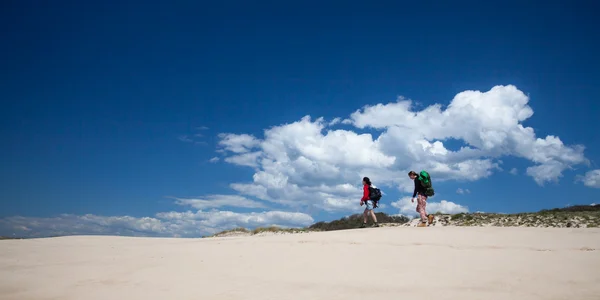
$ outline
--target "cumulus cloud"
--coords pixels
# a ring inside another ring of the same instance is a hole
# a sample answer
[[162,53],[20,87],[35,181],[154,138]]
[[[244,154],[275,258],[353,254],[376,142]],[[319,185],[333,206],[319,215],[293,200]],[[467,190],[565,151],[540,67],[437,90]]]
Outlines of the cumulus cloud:
[[[473,91],[465,91],[456,95],[445,110],[440,104],[432,105],[420,111],[414,111],[410,100],[401,100],[394,103],[367,106],[353,113],[349,120],[358,128],[372,128],[384,130],[379,140],[385,153],[401,159],[398,161],[417,162],[419,166],[425,164],[438,165],[437,176],[459,179],[476,180],[490,175],[499,166],[491,161],[502,156],[512,156],[526,158],[536,165],[527,168],[527,174],[542,186],[545,182],[558,180],[564,170],[576,164],[587,163],[587,159],[583,156],[584,147],[580,145],[567,146],[557,137],[551,135],[544,138],[537,138],[532,127],[524,127],[521,123],[533,115],[533,110],[527,105],[529,98],[514,86],[496,86],[487,92]],[[442,142],[449,139],[462,140],[466,145],[457,151],[449,151]],[[452,167],[461,164],[462,168]]]
[[[371,135],[342,130],[331,130],[324,134],[323,132],[327,125],[322,117],[314,121],[308,115],[298,121],[265,130],[265,138],[260,140],[246,134],[239,135],[229,134],[225,136],[227,149],[232,154],[224,160],[244,166],[249,166],[258,168],[251,181],[230,184],[232,188],[242,194],[271,202],[298,208],[310,206],[327,211],[346,211],[355,209],[358,195],[362,192],[360,185],[362,174],[372,174],[371,179],[375,182],[389,182],[399,175],[392,172],[380,172],[393,165],[395,161],[394,157],[386,155],[379,150]],[[241,144],[235,144],[231,141],[239,141]]]
[[518,170],[517,168],[513,168],[508,172],[513,175],[518,175]]
[[595,188],[600,188],[600,169],[595,169],[597,170],[592,170],[587,172],[584,176],[578,175],[576,181],[584,182],[583,183],[584,185],[588,187]]
[[250,153],[245,153],[225,158],[226,162],[242,166],[256,167],[258,164],[257,160],[261,154],[261,152],[248,152]]
[[341,122],[341,118],[337,117],[338,118],[334,118],[331,122],[330,121],[328,125],[331,126],[335,125]]
[[[501,169],[501,157],[510,156],[528,159],[532,164],[525,172],[538,184],[559,180],[564,170],[587,162],[582,145],[565,145],[557,136],[536,137],[534,129],[521,124],[533,115],[533,110],[528,105],[529,98],[513,85],[492,87],[488,92],[466,91],[457,94],[445,109],[441,104],[435,104],[420,110],[415,109],[411,100],[401,98],[397,101],[385,104],[367,105],[357,110],[345,119],[336,118],[331,121],[306,116],[295,122],[269,127],[260,138],[247,133],[230,133],[221,135],[221,151],[226,155],[225,162],[253,168],[255,172],[250,181],[233,183],[229,186],[242,195],[295,208],[305,207],[332,212],[355,210],[356,200],[361,194],[361,178],[368,175],[375,184],[380,184],[383,191],[397,189],[402,192],[412,193],[413,185],[406,175],[409,170],[428,170],[434,182],[451,181],[474,181],[491,176],[496,171]],[[464,143],[460,149],[451,150],[446,145],[450,139]],[[342,130],[331,127],[340,124],[353,125],[354,129]]]
[[183,198],[176,198],[176,204],[184,206],[189,206],[201,210],[211,208],[228,207],[251,208],[265,208],[265,205],[259,202],[251,200],[245,197],[237,195],[209,195],[204,197],[187,199]]
[[[426,210],[428,214],[437,212],[451,214],[461,213],[465,213],[469,211],[468,207],[452,202],[446,200],[442,200],[439,202],[432,201],[428,198],[426,206]],[[391,203],[391,206],[399,209],[399,213],[403,215],[410,216],[417,216],[418,214],[416,211],[417,201],[411,202],[411,197],[404,197],[396,201]]]
[[222,133],[217,136],[220,138],[219,145],[223,147],[225,150],[230,151],[236,153],[244,153],[257,146],[258,146],[259,142],[254,136],[247,134],[234,134]]
[[162,212],[153,217],[143,217],[139,218],[128,216],[101,216],[89,214],[85,215],[75,215],[65,214],[55,217],[44,218],[26,217],[11,217],[0,219],[0,232],[4,235],[22,237],[41,237],[67,235],[116,235],[170,237],[199,237],[238,227],[253,228],[260,226],[272,226],[289,227],[306,226],[315,222],[310,215],[294,212],[273,211],[245,213],[239,213],[228,211],[199,211],[194,212],[190,211],[182,212]]

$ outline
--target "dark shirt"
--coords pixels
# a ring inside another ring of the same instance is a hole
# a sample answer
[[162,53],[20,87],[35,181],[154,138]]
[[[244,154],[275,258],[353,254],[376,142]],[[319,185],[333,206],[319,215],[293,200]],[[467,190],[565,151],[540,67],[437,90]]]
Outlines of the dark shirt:
[[425,190],[417,176],[414,180],[414,191],[412,197],[414,198],[417,194],[418,193],[424,194],[425,192]]

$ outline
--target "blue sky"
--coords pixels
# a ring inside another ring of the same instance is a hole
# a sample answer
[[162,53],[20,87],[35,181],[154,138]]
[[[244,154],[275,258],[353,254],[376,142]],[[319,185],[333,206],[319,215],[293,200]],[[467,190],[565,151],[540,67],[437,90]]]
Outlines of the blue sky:
[[[261,3],[236,2],[225,5],[185,2],[162,4],[130,1],[91,3],[11,1],[1,3],[0,92],[1,181],[0,235],[111,234],[197,236],[232,227],[269,225],[298,226],[360,212],[360,179],[368,175],[384,191],[382,212],[411,214],[414,210],[407,201],[411,183],[406,176],[408,169],[429,169],[437,192],[430,207],[447,211],[517,212],[598,202],[600,191],[598,113],[600,106],[598,24],[590,1],[538,3],[461,1],[431,5],[408,2],[358,4],[345,2]],[[457,95],[468,90],[482,93],[463,94],[469,105],[444,116],[426,109],[438,103],[444,112]],[[403,109],[401,99],[411,99],[411,108]],[[443,142],[442,151],[424,143]],[[527,136],[519,126],[530,127],[535,134]],[[461,145],[476,149],[460,152]],[[407,112],[420,112],[413,119]]]

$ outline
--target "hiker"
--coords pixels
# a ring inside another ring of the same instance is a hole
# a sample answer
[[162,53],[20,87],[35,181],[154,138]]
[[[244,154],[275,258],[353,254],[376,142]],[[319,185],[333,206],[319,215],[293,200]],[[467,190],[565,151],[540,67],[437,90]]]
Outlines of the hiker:
[[417,203],[416,212],[420,214],[421,223],[416,226],[420,227],[426,227],[428,222],[430,225],[433,221],[433,215],[426,215],[426,202],[428,197],[426,194],[426,188],[422,185],[417,173],[411,170],[408,174],[410,179],[414,180],[414,190],[411,201],[413,204],[416,196],[417,196]]
[[366,204],[365,211],[364,209],[363,216],[364,218],[361,227],[362,228],[366,227],[369,212],[374,222],[374,227],[379,227],[376,216],[373,210],[375,207],[375,201],[370,199],[370,190],[369,188],[373,185],[368,177],[364,177],[362,182],[363,184],[363,196],[360,203],[361,206]]

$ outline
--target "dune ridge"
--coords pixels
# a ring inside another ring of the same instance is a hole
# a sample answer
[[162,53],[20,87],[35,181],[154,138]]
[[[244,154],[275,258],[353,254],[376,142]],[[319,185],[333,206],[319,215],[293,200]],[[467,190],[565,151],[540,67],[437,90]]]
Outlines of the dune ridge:
[[[429,226],[435,226],[502,227],[530,227],[553,228],[600,228],[600,205],[579,205],[563,208],[558,208],[536,212],[507,214],[495,213],[484,213],[480,212],[452,214],[434,213],[434,220]],[[326,231],[352,229],[358,228],[363,221],[362,214],[356,214],[328,222],[323,221],[304,228],[280,228],[275,226],[256,228],[252,230],[244,228],[236,228],[217,233],[209,237],[236,236],[263,235],[304,233],[312,231]],[[381,227],[407,226],[414,227],[420,223],[418,218],[411,219],[405,216],[395,215],[388,215],[378,211],[377,216]]]

